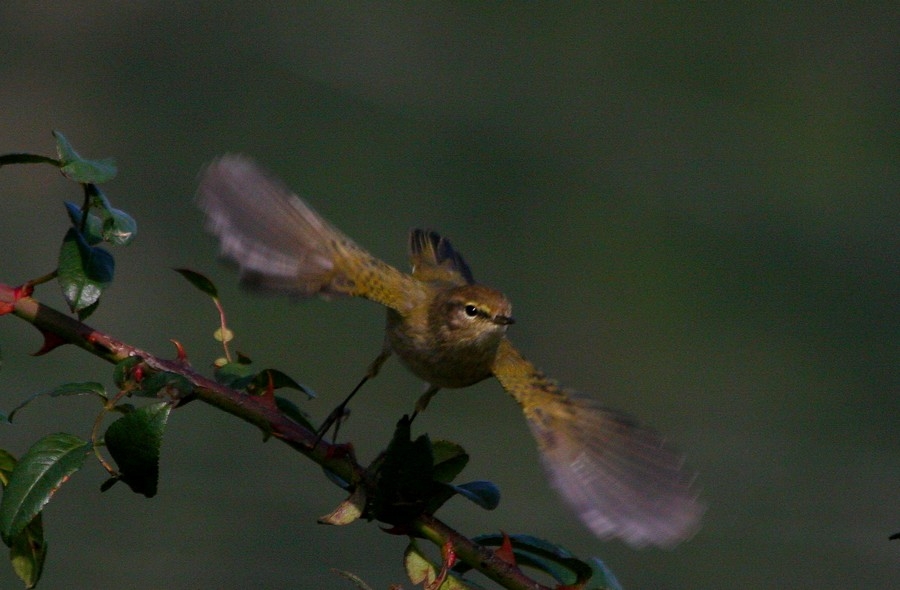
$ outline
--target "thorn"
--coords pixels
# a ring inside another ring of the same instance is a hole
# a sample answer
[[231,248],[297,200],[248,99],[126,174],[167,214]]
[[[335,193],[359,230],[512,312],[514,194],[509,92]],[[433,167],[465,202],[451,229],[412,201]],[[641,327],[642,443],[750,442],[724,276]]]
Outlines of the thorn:
[[495,550],[497,557],[506,562],[514,566],[518,567],[510,538],[507,533],[501,530],[501,533],[503,537],[503,541],[500,547]]
[[457,558],[454,547],[450,541],[447,541],[442,547],[442,557],[447,569],[451,569],[457,563]]
[[44,337],[44,341],[40,349],[32,354],[32,356],[41,356],[48,353],[57,348],[68,343],[65,340],[56,334],[44,330],[39,328],[39,330]]
[[174,339],[170,339],[170,342],[172,342],[176,349],[177,356],[177,360],[183,363],[187,363],[187,354],[182,344],[178,341]]
[[438,590],[443,584],[449,574],[449,570],[452,568],[456,561],[456,555],[452,545],[449,541],[443,544],[441,551],[442,555],[442,563],[440,571],[432,582],[427,584],[424,586],[425,590]]

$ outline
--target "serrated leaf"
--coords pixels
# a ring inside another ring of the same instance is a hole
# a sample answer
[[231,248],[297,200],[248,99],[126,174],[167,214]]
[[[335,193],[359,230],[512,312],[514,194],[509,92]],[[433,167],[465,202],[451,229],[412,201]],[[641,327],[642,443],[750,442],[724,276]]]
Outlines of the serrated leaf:
[[80,231],[86,242],[90,245],[95,245],[103,241],[103,237],[102,233],[103,227],[103,221],[96,215],[89,213],[82,229],[82,222],[84,215],[82,209],[77,205],[71,202],[65,202],[67,212],[73,227]]
[[218,298],[217,288],[211,280],[201,273],[185,268],[177,268],[173,269],[180,274],[197,289],[213,298]]
[[24,583],[26,588],[34,588],[39,580],[45,563],[47,551],[47,544],[44,539],[42,519],[42,514],[38,513],[20,534],[14,536],[10,545],[10,558],[12,567],[16,574]]
[[61,166],[60,169],[65,176],[73,181],[85,184],[98,184],[109,181],[116,176],[117,170],[113,160],[109,158],[101,160],[91,160],[83,158],[77,153],[65,137],[59,131],[54,131],[53,134],[57,141],[57,149]]
[[0,535],[7,544],[26,527],[41,510],[68,477],[81,467],[89,450],[89,443],[70,434],[61,433],[47,436],[39,440],[21,457],[11,475],[0,503]]
[[68,305],[73,312],[86,312],[98,303],[103,291],[113,280],[115,263],[113,257],[106,251],[101,248],[89,245],[77,230],[70,228],[65,236],[60,252],[58,267],[58,281]]
[[[13,536],[9,543],[11,564],[15,573],[24,583],[26,588],[33,588],[38,582],[46,559],[47,545],[44,540],[42,518],[42,514],[38,513],[21,532]],[[6,486],[17,462],[11,454],[4,450],[0,450],[0,482]]]
[[73,382],[60,385],[44,394],[50,397],[60,397],[78,395],[93,395],[105,401],[107,398],[107,394],[105,388],[101,383],[95,382]]
[[166,423],[172,406],[169,402],[161,402],[143,407],[128,413],[111,424],[107,430],[104,438],[110,453],[117,465],[122,479],[134,492],[143,494],[147,497],[152,497],[157,493],[159,466],[159,454]]
[[463,447],[456,443],[444,440],[433,441],[432,447],[432,451],[434,459],[434,480],[440,482],[449,483],[462,471],[469,461],[469,456],[463,448]]
[[96,382],[75,382],[61,385],[52,390],[37,393],[30,396],[13,409],[9,414],[10,421],[14,418],[16,414],[32,402],[39,397],[58,397],[82,395],[93,395],[99,398],[104,403],[107,399],[107,395],[103,385]]
[[473,481],[467,483],[451,486],[457,493],[468,499],[486,510],[493,510],[499,505],[500,499],[500,490],[496,485],[488,481]]

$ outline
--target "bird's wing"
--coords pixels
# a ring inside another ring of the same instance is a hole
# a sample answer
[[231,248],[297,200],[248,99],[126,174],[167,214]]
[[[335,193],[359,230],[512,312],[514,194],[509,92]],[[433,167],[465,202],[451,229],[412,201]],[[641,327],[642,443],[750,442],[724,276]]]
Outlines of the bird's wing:
[[211,163],[201,174],[197,203],[207,216],[207,228],[220,239],[222,255],[239,266],[243,285],[300,296],[322,295],[327,296],[351,295],[368,298],[403,313],[425,298],[426,286],[420,281],[378,260],[329,223],[279,181],[247,158],[239,155],[227,155]]
[[670,547],[692,536],[705,509],[694,487],[694,474],[685,469],[682,456],[670,447],[659,434],[638,424],[629,416],[602,406],[593,399],[568,393],[549,380],[504,339],[493,367],[494,374],[503,386],[521,405],[532,433],[537,441],[544,467],[552,483],[586,526],[601,538],[617,537],[634,546],[652,545]]
[[410,231],[409,242],[409,254],[413,277],[426,282],[438,282],[453,285],[473,284],[475,282],[469,267],[460,253],[454,248],[449,240],[434,232],[418,229]]

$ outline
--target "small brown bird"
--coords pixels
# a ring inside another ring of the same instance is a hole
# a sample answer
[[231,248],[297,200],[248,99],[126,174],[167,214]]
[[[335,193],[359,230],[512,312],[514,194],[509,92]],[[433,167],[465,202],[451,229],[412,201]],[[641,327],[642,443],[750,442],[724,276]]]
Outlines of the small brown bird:
[[245,157],[230,155],[213,162],[201,175],[198,203],[208,217],[208,228],[219,238],[223,255],[238,264],[243,282],[254,287],[301,296],[360,296],[387,306],[387,325],[383,349],[362,380],[374,376],[386,359],[395,353],[413,373],[431,385],[415,408],[421,411],[438,389],[467,387],[493,375],[520,405],[536,442],[551,482],[587,526],[601,538],[617,537],[634,546],[672,546],[694,534],[704,509],[693,487],[694,475],[683,468],[683,459],[660,435],[637,424],[632,418],[588,398],[563,390],[526,360],[504,336],[512,320],[510,302],[501,292],[476,283],[466,262],[447,240],[432,232],[413,230],[410,236],[411,275],[402,272],[372,256],[316,213],[283,184]]

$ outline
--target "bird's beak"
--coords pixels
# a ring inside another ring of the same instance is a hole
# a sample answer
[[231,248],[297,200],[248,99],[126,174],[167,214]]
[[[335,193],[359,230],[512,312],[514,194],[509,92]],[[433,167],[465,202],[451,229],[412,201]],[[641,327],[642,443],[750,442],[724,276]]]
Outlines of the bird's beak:
[[510,325],[516,322],[513,317],[502,315],[498,315],[493,317],[492,322],[498,325]]

